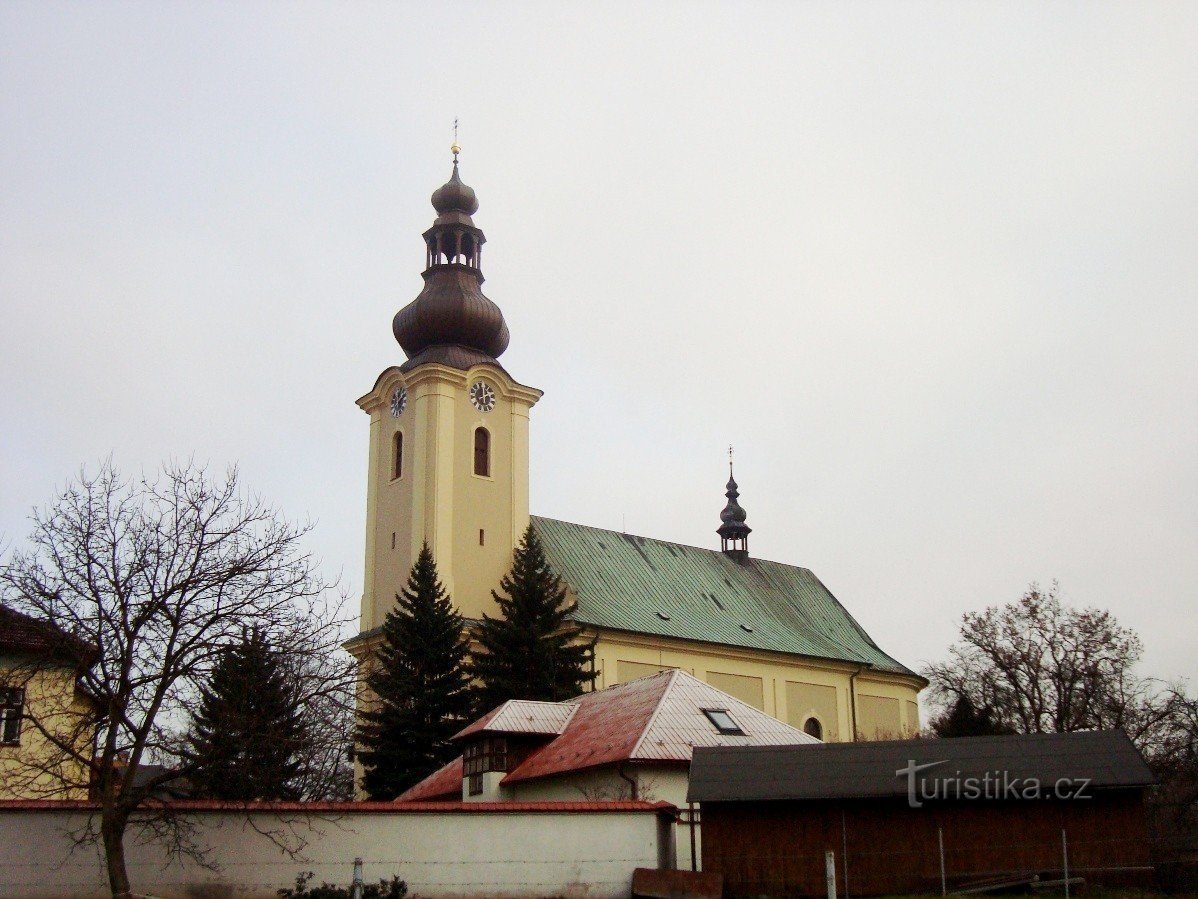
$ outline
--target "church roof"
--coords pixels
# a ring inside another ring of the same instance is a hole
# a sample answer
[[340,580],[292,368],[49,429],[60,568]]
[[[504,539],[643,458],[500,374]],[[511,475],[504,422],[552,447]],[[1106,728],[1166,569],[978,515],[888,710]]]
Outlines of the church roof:
[[554,570],[571,588],[577,600],[576,621],[597,627],[863,664],[879,670],[911,675],[915,674],[881,650],[817,577],[808,569],[755,558],[739,563],[720,552],[535,516],[531,520]]

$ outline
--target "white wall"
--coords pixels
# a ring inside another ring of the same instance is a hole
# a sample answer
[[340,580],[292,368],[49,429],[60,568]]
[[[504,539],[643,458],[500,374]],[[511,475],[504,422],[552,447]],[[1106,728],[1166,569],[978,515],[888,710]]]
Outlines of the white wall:
[[[127,843],[129,871],[134,891],[168,899],[274,897],[278,888],[292,886],[298,871],[315,871],[314,880],[349,885],[355,855],[364,858],[367,883],[396,874],[408,883],[409,895],[417,897],[523,897],[556,896],[592,899],[628,896],[635,867],[659,868],[672,849],[669,828],[652,808],[622,811],[417,811],[343,811],[344,806],[317,816],[296,813],[208,811],[194,813],[197,840],[208,848],[218,871],[169,861],[160,845]],[[87,846],[72,853],[66,829],[82,827],[88,812],[69,809],[0,808],[0,897],[101,897],[109,894],[99,851]],[[294,860],[260,831],[268,831],[303,849]]]
[[[598,769],[572,772],[506,786],[500,790],[500,798],[521,801],[604,799],[630,799],[631,786],[613,766]],[[624,766],[624,776],[636,779],[638,791],[637,799],[668,802],[683,810],[687,809],[687,796],[689,781],[689,768],[679,765],[640,764]],[[692,866],[690,827],[685,822],[675,825],[675,867],[689,871]],[[701,827],[695,827],[695,870],[701,870]]]

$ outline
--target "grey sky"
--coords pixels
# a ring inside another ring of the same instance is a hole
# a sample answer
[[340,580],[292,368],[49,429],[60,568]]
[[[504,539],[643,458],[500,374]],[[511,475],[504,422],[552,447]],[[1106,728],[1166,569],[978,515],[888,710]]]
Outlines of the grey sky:
[[461,117],[462,177],[479,192],[487,294],[503,308],[514,337],[503,362],[516,379],[547,391],[533,413],[532,510],[540,514],[713,548],[731,441],[756,555],[811,567],[885,649],[912,666],[943,655],[963,611],[1016,599],[1029,581],[1058,579],[1069,602],[1109,608],[1146,641],[1145,675],[1196,677],[1198,558],[1198,4],[939,3],[715,4],[57,4],[9,2],[0,9],[0,546],[22,541],[28,512],[78,469],[109,454],[131,471],[171,456],[242,465],[244,480],[291,515],[319,521],[311,546],[356,594],[362,583],[367,418],[352,404],[401,353],[390,334],[390,316],[418,294],[431,191],[449,176],[450,122]]

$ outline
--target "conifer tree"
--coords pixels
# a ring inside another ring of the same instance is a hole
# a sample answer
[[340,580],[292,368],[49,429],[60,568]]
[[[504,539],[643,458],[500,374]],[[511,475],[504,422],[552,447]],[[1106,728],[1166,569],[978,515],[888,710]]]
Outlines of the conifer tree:
[[425,543],[396,604],[385,618],[377,666],[366,679],[378,702],[360,714],[364,723],[358,730],[358,755],[364,767],[362,786],[372,800],[390,800],[456,756],[457,750],[449,740],[466,722],[473,704],[466,662],[469,647],[462,616],[457,612],[438,578],[435,559]]
[[198,797],[245,801],[256,799],[293,799],[298,797],[296,782],[302,767],[301,757],[307,736],[294,688],[281,654],[273,649],[267,637],[255,627],[239,642],[225,648],[201,692],[200,702],[192,717],[187,754],[189,761],[200,763],[190,778],[193,794]]
[[476,635],[479,646],[473,657],[472,672],[478,682],[478,712],[485,712],[510,699],[559,701],[578,695],[593,678],[590,669],[591,645],[578,642],[580,629],[571,621],[577,604],[566,602],[566,588],[546,561],[543,546],[530,525],[514,553],[512,570],[499,583],[503,594],[492,591],[502,616],[495,619],[485,614]]

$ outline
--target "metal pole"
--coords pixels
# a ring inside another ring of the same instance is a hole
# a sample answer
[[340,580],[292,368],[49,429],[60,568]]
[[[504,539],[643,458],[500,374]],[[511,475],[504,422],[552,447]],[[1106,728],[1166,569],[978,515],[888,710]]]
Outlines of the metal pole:
[[696,836],[695,807],[694,801],[689,802],[689,826],[690,848],[692,867],[692,871],[698,872],[697,861]]
[[944,851],[943,832],[942,827],[938,827],[938,838],[939,850],[940,868],[942,891],[942,896],[947,896],[945,856]]
[[1066,830],[1062,827],[1062,842],[1063,864],[1065,899],[1070,899],[1070,887],[1067,838]]
[[844,895],[845,899],[849,899],[848,861],[847,848],[847,832],[846,813],[842,807],[842,859]]
[[363,860],[359,857],[354,858],[353,874],[353,878],[350,895],[352,899],[362,899],[363,893]]
[[837,895],[836,874],[835,856],[833,851],[827,850],[825,856],[825,867],[826,873],[827,895],[828,899],[836,899]]

